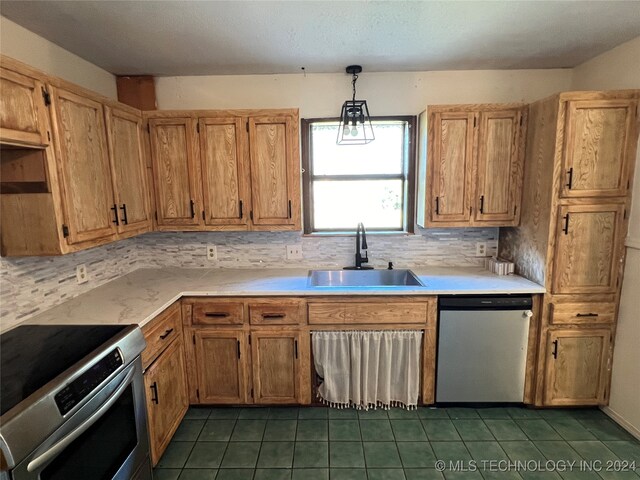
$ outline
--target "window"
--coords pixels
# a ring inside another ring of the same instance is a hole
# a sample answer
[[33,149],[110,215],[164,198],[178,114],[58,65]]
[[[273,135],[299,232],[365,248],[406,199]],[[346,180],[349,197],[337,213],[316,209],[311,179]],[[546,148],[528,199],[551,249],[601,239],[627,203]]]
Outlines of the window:
[[330,233],[353,232],[359,222],[363,222],[368,232],[413,232],[414,170],[414,145],[415,117],[374,117],[372,121],[375,137],[374,141],[365,145],[336,145],[339,119],[302,119],[302,130],[305,233]]

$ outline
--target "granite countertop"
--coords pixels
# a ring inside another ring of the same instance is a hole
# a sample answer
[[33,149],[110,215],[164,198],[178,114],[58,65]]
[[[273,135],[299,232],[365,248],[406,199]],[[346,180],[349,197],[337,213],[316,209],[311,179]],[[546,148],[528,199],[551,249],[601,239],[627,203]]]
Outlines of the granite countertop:
[[179,268],[139,269],[48,310],[28,320],[27,324],[135,324],[144,325],[182,296],[308,296],[349,295],[428,295],[545,293],[545,288],[520,276],[499,276],[481,268],[430,267],[412,269],[426,287],[360,287],[326,288],[309,287],[307,283],[308,269],[187,269]]

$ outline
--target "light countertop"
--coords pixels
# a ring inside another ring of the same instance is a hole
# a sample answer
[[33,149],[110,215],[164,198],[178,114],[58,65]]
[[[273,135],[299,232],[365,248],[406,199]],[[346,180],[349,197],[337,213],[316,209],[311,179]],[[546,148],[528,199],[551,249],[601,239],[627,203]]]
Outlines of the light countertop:
[[178,268],[140,269],[94,289],[31,318],[25,324],[135,324],[144,325],[182,296],[314,296],[345,295],[428,295],[545,293],[545,288],[520,276],[499,276],[481,268],[432,267],[412,269],[426,287],[362,287],[320,288],[307,286],[308,269],[188,269]]

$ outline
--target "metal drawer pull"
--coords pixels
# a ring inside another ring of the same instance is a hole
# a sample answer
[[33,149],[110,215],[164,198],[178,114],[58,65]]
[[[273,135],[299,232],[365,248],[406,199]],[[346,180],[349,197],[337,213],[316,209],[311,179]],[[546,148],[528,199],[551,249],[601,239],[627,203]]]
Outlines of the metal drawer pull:
[[577,312],[576,317],[597,317],[600,315],[596,313],[578,313]]
[[205,312],[204,316],[209,317],[224,318],[229,316],[229,313],[223,312]]
[[552,356],[555,358],[553,359],[557,359],[558,353],[558,340],[555,340],[552,342],[553,344]]
[[40,455],[27,464],[27,471],[32,472],[37,470],[42,466],[46,464],[52,459],[59,455],[62,451],[87,430],[107,412],[120,397],[131,382],[135,373],[136,369],[131,369],[124,379],[109,397],[107,401],[101,405],[98,409],[65,437]]
[[567,189],[572,189],[573,171],[573,167],[572,167],[568,170],[567,175],[568,173],[568,183],[565,185],[569,188]]
[[166,330],[164,334],[162,335],[160,335],[160,339],[164,340],[166,338],[172,333],[174,329],[173,328],[169,328],[171,329]]
[[113,205],[110,210],[112,210],[114,214],[114,219],[112,220],[112,224],[113,223],[117,226],[119,225],[118,208],[116,204],[113,204]]
[[564,218],[564,222],[565,222],[563,230],[564,234],[567,235],[569,230],[569,213],[568,213],[562,218]]
[[153,394],[151,400],[153,403],[158,404],[159,404],[158,391],[157,386],[157,382],[155,382],[150,386],[150,390],[151,389]]
[[121,207],[120,206],[121,211],[122,209],[123,215],[122,221],[124,225],[128,225],[128,219],[127,215],[126,204],[123,203]]
[[286,316],[286,314],[280,313],[276,313],[272,314],[262,314],[263,319],[278,319],[285,318]]

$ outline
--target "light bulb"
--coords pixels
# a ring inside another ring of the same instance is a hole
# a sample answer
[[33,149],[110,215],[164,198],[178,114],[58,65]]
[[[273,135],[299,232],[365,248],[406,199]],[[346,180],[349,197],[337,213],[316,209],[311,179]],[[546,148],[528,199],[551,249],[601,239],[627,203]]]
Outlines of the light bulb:
[[348,135],[350,132],[350,128],[347,123],[346,125],[345,123],[344,128],[343,136],[344,136]]
[[358,135],[358,130],[356,126],[353,126],[351,130],[351,135],[354,137]]

